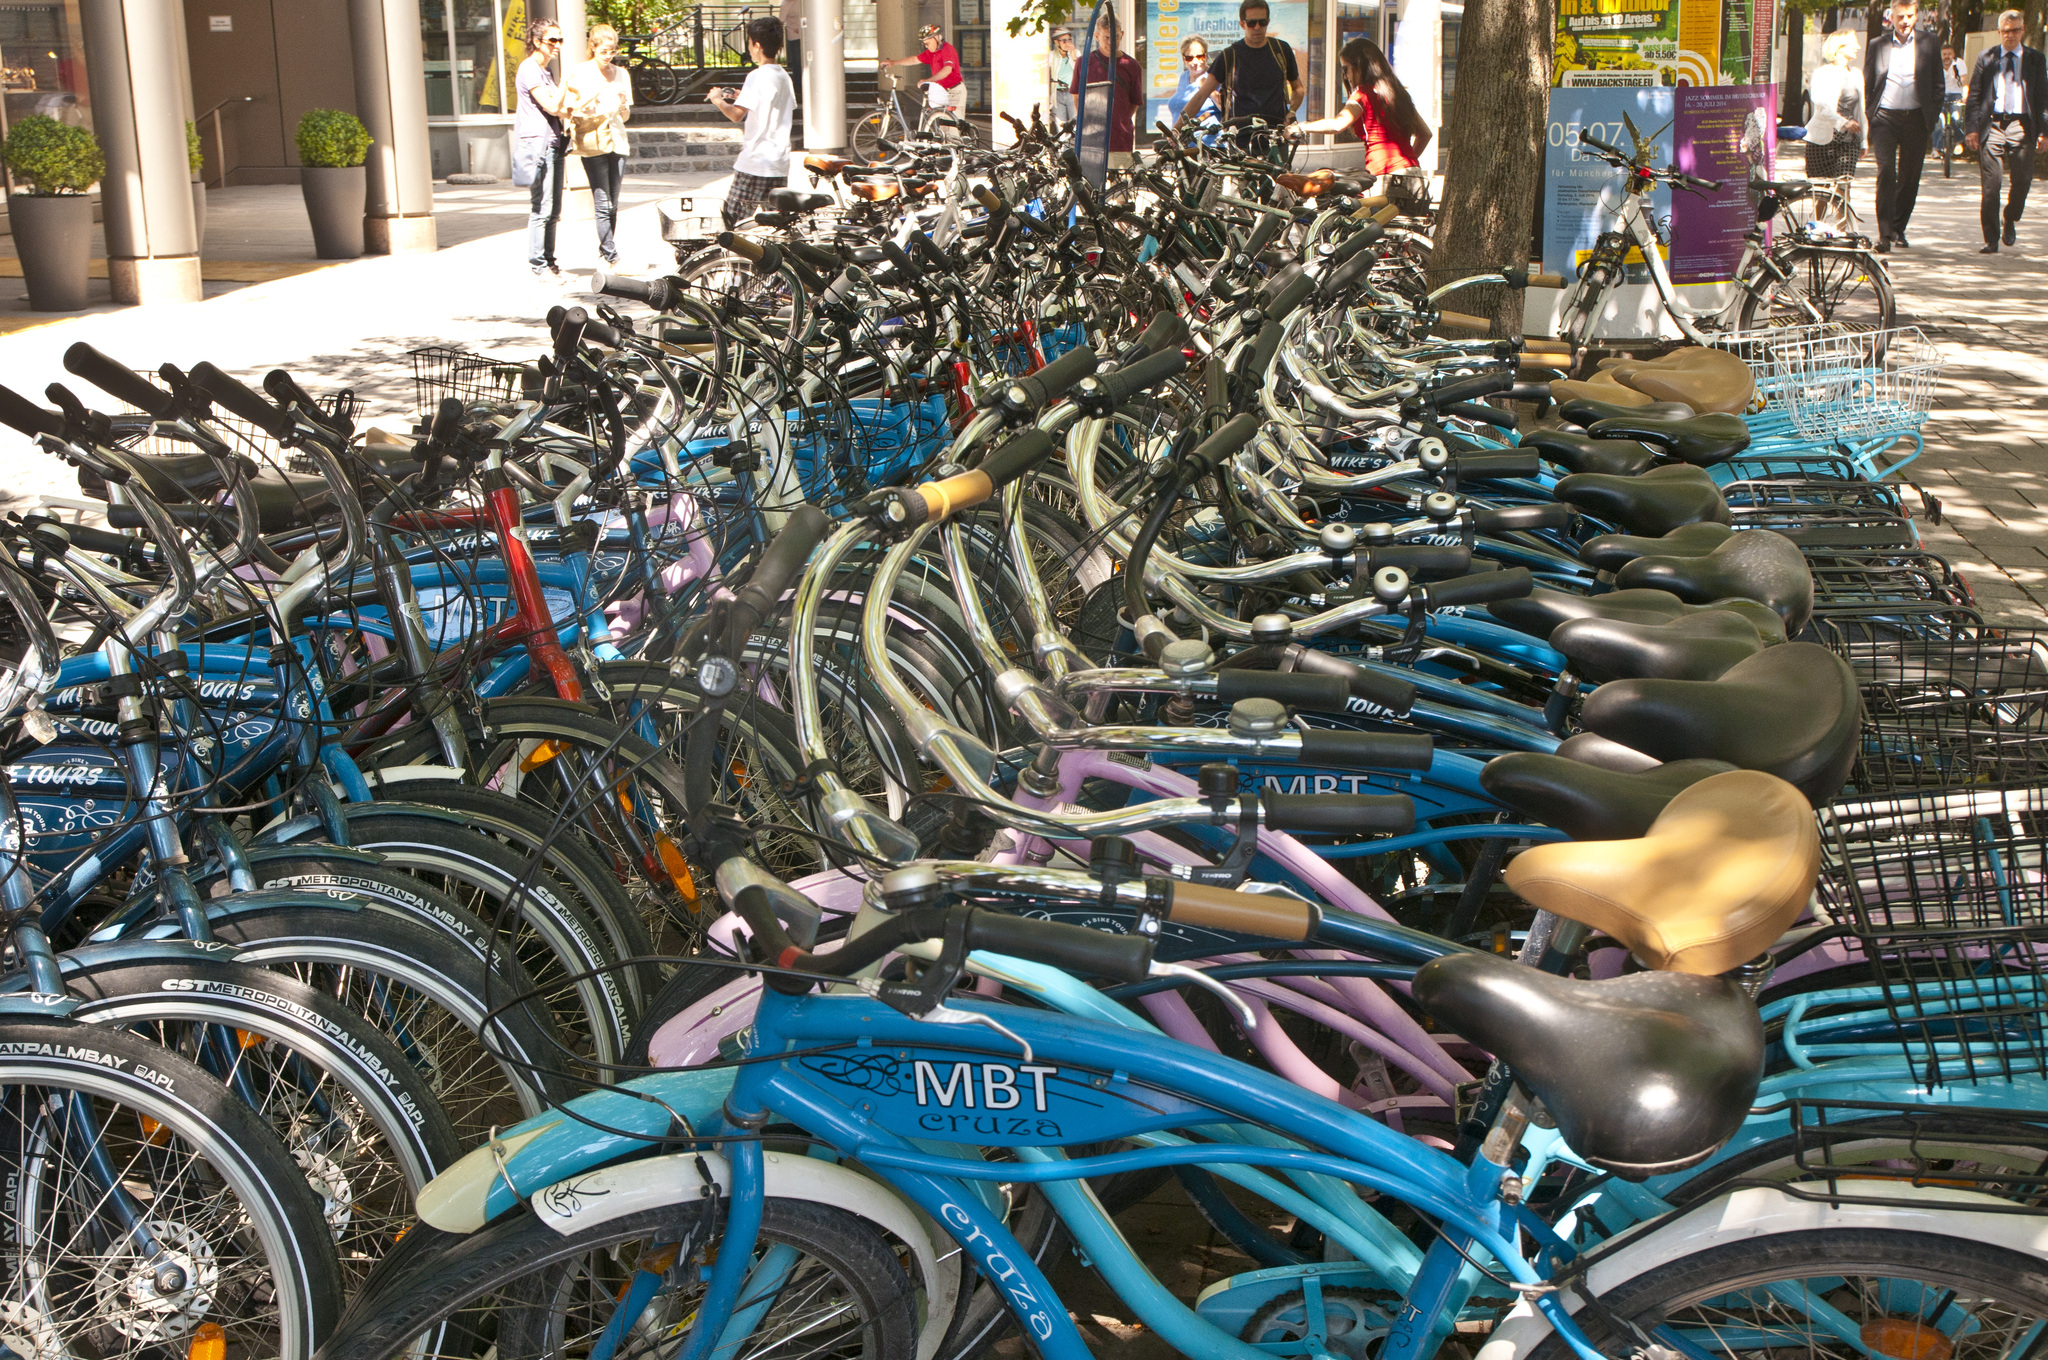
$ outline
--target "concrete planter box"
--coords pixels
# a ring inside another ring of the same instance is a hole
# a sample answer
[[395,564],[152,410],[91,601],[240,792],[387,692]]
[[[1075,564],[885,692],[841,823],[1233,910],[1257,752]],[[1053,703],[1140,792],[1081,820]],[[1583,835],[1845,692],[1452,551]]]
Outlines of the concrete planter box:
[[207,206],[206,186],[202,179],[195,178],[190,181],[195,229],[195,250],[203,251],[206,226]]
[[11,226],[28,291],[30,310],[56,312],[78,311],[88,306],[88,268],[93,222],[92,202],[86,195],[39,195],[15,194],[9,200]]
[[315,238],[318,259],[354,259],[365,252],[364,224],[367,184],[365,166],[347,167],[301,167],[302,192]]

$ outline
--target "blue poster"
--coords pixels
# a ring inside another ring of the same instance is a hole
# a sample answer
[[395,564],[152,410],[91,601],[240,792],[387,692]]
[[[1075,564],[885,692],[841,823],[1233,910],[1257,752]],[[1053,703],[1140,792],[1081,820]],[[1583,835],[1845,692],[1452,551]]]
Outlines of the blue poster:
[[[1161,120],[1171,124],[1184,98],[1176,99],[1191,83],[1180,51],[1188,38],[1202,37],[1211,62],[1227,47],[1244,36],[1238,20],[1238,0],[1150,0],[1144,129],[1152,130]],[[1309,0],[1273,0],[1269,33],[1290,45],[1305,92],[1309,78]],[[1307,118],[1306,94],[1295,116]]]
[[[1587,133],[1628,153],[1635,145],[1622,119],[1626,114],[1643,134],[1652,135],[1658,144],[1654,163],[1661,168],[1673,164],[1674,89],[1662,86],[1621,87],[1590,85],[1558,87],[1550,91],[1545,170],[1543,269],[1571,281],[1602,230],[1615,225],[1610,212],[1602,209],[1603,194],[1612,206],[1622,202],[1621,176],[1607,161],[1580,147],[1580,133]],[[1653,219],[1666,225],[1672,208],[1669,187],[1659,184],[1648,197]],[[1648,282],[1640,255],[1633,255],[1627,277],[1628,282]]]

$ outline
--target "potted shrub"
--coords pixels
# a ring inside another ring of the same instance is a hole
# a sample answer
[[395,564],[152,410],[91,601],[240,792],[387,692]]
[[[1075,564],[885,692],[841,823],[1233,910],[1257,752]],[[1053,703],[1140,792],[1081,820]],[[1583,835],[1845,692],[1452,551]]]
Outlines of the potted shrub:
[[366,172],[364,164],[372,140],[359,118],[340,110],[312,109],[303,116],[297,129],[297,144],[301,165],[302,191],[315,236],[316,254],[323,259],[357,258],[364,253],[364,216],[366,205]]
[[92,132],[42,115],[31,115],[14,124],[4,143],[4,157],[18,187],[9,202],[11,226],[28,290],[31,311],[76,311],[88,305],[88,265],[93,223],[88,189],[105,173],[105,159]]
[[195,230],[195,249],[203,249],[207,208],[206,190],[203,172],[203,155],[200,135],[194,123],[188,121],[186,125],[188,155]]

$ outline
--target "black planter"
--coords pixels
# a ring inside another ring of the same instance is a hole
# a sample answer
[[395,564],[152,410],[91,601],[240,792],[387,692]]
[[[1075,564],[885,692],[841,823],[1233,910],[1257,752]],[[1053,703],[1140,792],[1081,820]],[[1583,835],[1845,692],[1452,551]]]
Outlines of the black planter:
[[30,310],[60,312],[81,310],[88,305],[88,264],[93,224],[91,199],[85,194],[51,195],[14,194],[9,201],[10,222],[28,291]]
[[366,204],[366,167],[301,167],[302,191],[314,234],[317,256],[322,259],[352,259],[364,255],[364,216]]
[[195,232],[195,249],[203,253],[203,248],[206,225],[207,205],[207,196],[205,182],[199,178],[193,178],[190,183],[193,205]]

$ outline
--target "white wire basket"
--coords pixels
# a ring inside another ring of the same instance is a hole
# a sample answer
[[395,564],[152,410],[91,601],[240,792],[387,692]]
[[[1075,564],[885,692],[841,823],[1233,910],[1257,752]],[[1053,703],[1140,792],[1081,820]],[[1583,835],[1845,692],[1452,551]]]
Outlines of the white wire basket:
[[1758,378],[1784,407],[1794,426],[1807,437],[1849,442],[1917,429],[1930,410],[1944,362],[1939,350],[1917,326],[1875,331],[1823,328],[1788,333],[1770,348]]

